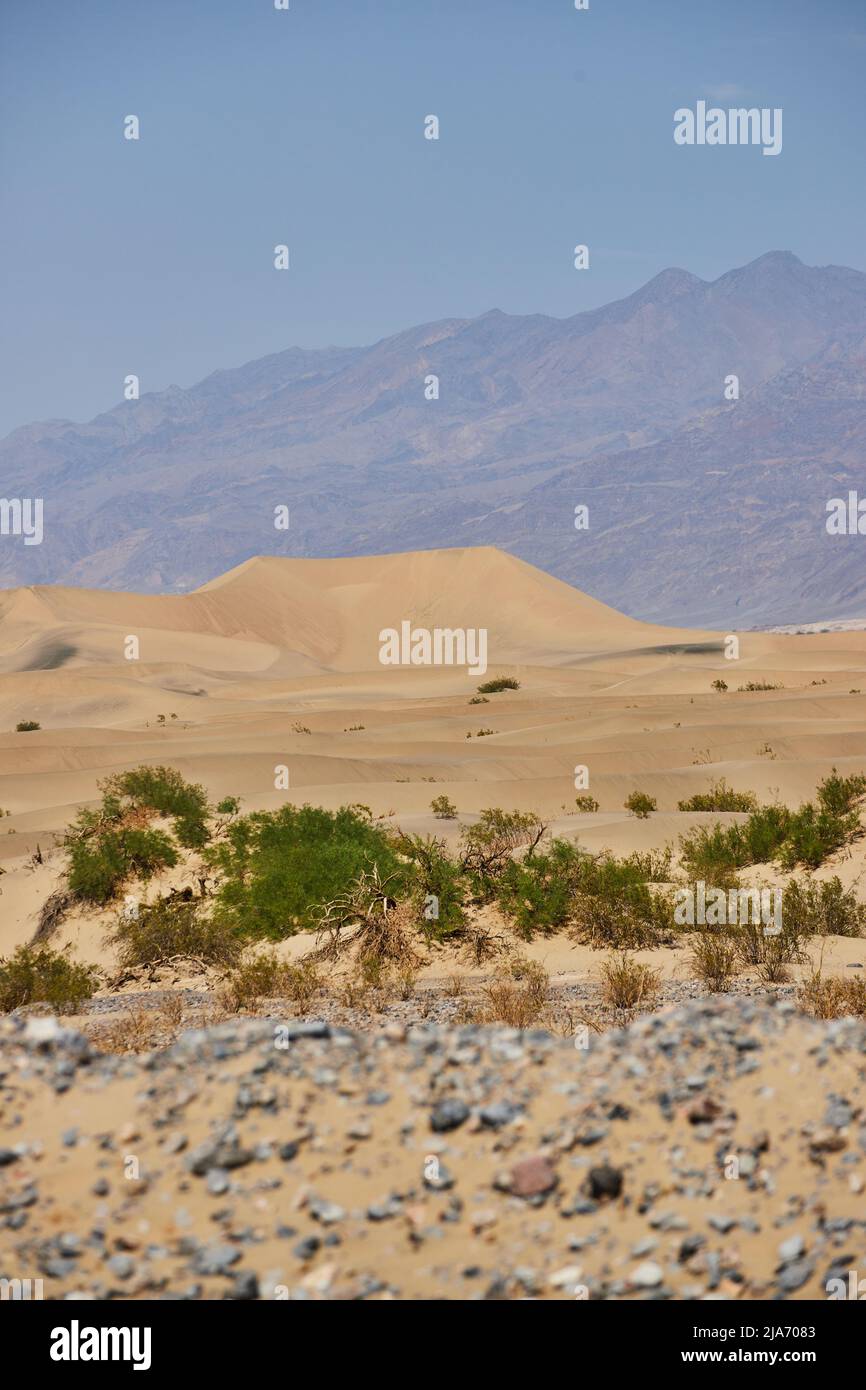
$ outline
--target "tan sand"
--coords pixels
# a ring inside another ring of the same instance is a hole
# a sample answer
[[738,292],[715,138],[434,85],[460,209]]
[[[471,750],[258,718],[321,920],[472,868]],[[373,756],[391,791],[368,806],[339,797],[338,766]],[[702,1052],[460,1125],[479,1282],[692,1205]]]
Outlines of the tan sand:
[[[701,817],[677,812],[676,803],[724,775],[732,786],[796,805],[834,765],[850,773],[866,764],[866,632],[739,635],[739,659],[725,659],[724,634],[654,627],[634,621],[501,551],[481,548],[335,560],[255,559],[187,596],[152,596],[41,587],[0,593],[0,742],[0,840],[0,953],[31,937],[38,907],[57,882],[63,858],[53,846],[78,807],[95,799],[100,777],[143,762],[172,764],[215,796],[239,795],[246,810],[308,801],[332,808],[357,800],[408,829],[456,839],[460,825],[488,805],[538,810],[558,833],[575,837],[589,848],[622,851],[672,843]],[[398,668],[379,664],[379,632],[406,619],[423,628],[487,628],[489,668],[483,678],[454,667]],[[470,706],[480,680],[503,674],[516,676],[521,688]],[[585,764],[601,812],[576,815],[574,775]],[[623,811],[623,799],[636,787],[657,797],[659,812],[643,822]],[[102,959],[101,927],[84,923],[74,927],[74,945],[90,959]],[[459,822],[435,820],[429,802],[444,792],[458,805]],[[832,870],[858,885],[864,859],[857,849]],[[776,691],[737,693],[750,679],[780,684]],[[289,767],[290,791],[275,791],[275,768]],[[128,637],[139,638],[140,660],[124,659]],[[39,720],[38,732],[11,732],[24,719]],[[726,694],[710,688],[717,677],[728,682]],[[31,863],[38,845],[46,862]]]

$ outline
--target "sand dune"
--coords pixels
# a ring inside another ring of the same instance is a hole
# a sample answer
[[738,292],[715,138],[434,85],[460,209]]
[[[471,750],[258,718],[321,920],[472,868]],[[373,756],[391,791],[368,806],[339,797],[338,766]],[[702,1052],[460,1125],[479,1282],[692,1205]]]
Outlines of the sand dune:
[[[50,857],[44,873],[55,872],[50,848],[79,805],[95,798],[99,777],[142,762],[173,764],[216,796],[238,794],[247,808],[278,806],[288,793],[274,788],[275,767],[289,767],[291,800],[334,807],[357,800],[409,827],[455,835],[460,825],[434,820],[430,800],[445,791],[466,818],[491,805],[539,810],[560,833],[575,835],[590,847],[624,849],[675,840],[696,819],[677,812],[676,803],[723,774],[733,786],[796,805],[834,764],[849,771],[866,768],[866,631],[800,635],[742,633],[737,660],[726,660],[723,633],[645,626],[492,547],[337,560],[254,559],[189,595],[156,596],[46,588],[0,592],[0,807],[12,813],[0,821],[0,948],[29,937],[41,888],[26,861],[38,844]],[[457,667],[403,668],[379,664],[379,632],[406,619],[420,627],[488,628],[489,675],[512,674],[521,686],[470,706],[481,678]],[[644,822],[627,815],[621,803],[636,786],[656,796],[660,812]],[[599,814],[575,815],[574,770],[586,765]],[[139,637],[140,660],[125,660],[124,643],[131,634]],[[780,689],[738,693],[746,681],[765,681]],[[39,732],[12,732],[24,718],[40,722]],[[711,689],[718,677],[728,682],[726,694]]]

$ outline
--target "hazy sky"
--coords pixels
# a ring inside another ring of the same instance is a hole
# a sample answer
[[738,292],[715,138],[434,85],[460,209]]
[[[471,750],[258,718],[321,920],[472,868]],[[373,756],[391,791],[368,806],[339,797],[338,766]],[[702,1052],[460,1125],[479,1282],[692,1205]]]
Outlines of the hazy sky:
[[[629,293],[665,266],[678,265],[710,279],[771,249],[790,249],[810,264],[841,263],[865,269],[866,3],[861,0],[590,0],[589,12],[575,12],[573,0],[292,0],[288,13],[268,0],[0,0],[0,302],[3,308],[0,431],[46,417],[87,418],[120,402],[125,375],[138,373],[143,391],[190,385],[210,372],[294,345],[362,344],[422,321],[491,309],[568,315]],[[687,148],[673,142],[673,111],[697,102],[783,108],[783,152],[776,158],[751,147]],[[574,271],[571,250],[578,241],[590,245],[590,271]],[[273,270],[274,244],[290,245],[291,270]],[[142,121],[138,143],[122,138],[128,113]],[[439,142],[422,137],[427,114],[440,117]]]

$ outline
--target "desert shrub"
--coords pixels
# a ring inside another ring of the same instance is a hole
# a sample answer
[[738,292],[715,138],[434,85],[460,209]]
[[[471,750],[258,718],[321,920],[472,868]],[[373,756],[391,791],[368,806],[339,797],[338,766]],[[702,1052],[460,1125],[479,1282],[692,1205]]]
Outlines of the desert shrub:
[[256,953],[243,960],[225,977],[220,990],[221,1001],[225,1007],[235,1012],[253,1006],[261,997],[274,997],[280,993],[279,983],[283,966],[273,951]]
[[576,901],[573,919],[575,934],[578,940],[595,947],[621,949],[638,949],[657,946],[670,932],[670,909],[666,903],[655,898],[645,885],[641,885],[641,891],[628,893],[623,890],[580,895]]
[[746,965],[756,966],[760,977],[766,982],[773,983],[783,981],[789,977],[789,965],[801,963],[806,959],[804,944],[807,935],[801,923],[791,916],[785,914],[783,908],[781,931],[766,926],[760,919],[756,920],[750,915],[749,920],[732,928],[731,937],[736,947],[739,959]]
[[648,818],[651,812],[657,809],[656,800],[645,793],[638,791],[634,791],[625,800],[624,807],[639,818]]
[[384,876],[395,876],[394,888],[405,887],[408,870],[400,864],[392,842],[382,828],[374,825],[361,807],[342,807],[336,813],[307,805],[300,808],[286,805],[275,812],[257,812],[239,818],[226,828],[224,841],[206,849],[205,862],[218,873],[217,913],[244,935],[278,939],[318,925],[317,907],[343,893],[366,868],[374,868]]
[[611,955],[601,966],[601,995],[604,1002],[611,1008],[630,1011],[647,1006],[655,998],[660,988],[660,973],[643,963],[636,961],[624,950]]
[[783,918],[788,915],[800,922],[804,935],[835,935],[853,937],[861,936],[866,925],[866,905],[859,903],[853,889],[845,890],[837,875],[827,881],[802,883],[792,880],[785,886],[783,898]]
[[782,868],[791,869],[800,864],[813,868],[818,867],[831,854],[848,843],[860,834],[859,805],[866,791],[866,777],[855,775],[847,778],[838,776],[834,767],[832,772],[817,788],[817,806],[807,802],[791,816],[787,835],[780,854]]
[[306,1013],[323,983],[315,962],[307,958],[296,963],[281,962],[272,950],[251,955],[228,974],[222,985],[221,996],[225,1006],[235,1012],[253,1005],[262,997],[286,997],[294,1001],[300,1014]]
[[698,977],[710,992],[722,992],[726,990],[737,969],[738,954],[736,946],[729,934],[723,931],[704,930],[696,933],[691,939],[690,962]]
[[842,978],[833,976],[825,978],[819,965],[813,970],[803,983],[797,996],[800,1007],[817,1018],[824,1020],[851,1016],[866,1017],[866,981],[861,978]]
[[789,833],[792,814],[785,807],[778,805],[767,805],[751,813],[746,822],[729,828],[737,851],[738,861],[742,866],[767,862],[775,858]]
[[98,980],[98,972],[95,967],[72,962],[65,956],[46,948],[35,949],[28,946],[20,946],[10,958],[0,958],[0,1012],[8,1012],[23,1005],[38,1002],[45,1002],[58,1012],[74,1012],[94,993]]
[[478,1023],[499,1024],[520,1029],[526,1029],[538,1023],[548,1003],[549,977],[541,963],[517,957],[506,962],[490,983],[484,988],[482,1008],[475,1018]]
[[609,854],[591,855],[569,841],[555,839],[544,853],[527,854],[521,860],[510,860],[498,878],[495,889],[498,906],[526,939],[537,931],[555,931],[571,925],[580,939],[599,946],[654,945],[672,929],[674,908],[668,895],[654,892],[647,886],[652,872],[660,872],[668,879],[670,850],[658,856],[634,855],[622,860]]
[[685,800],[678,802],[678,811],[699,811],[752,812],[757,809],[757,799],[753,793],[735,791],[727,785],[726,781],[723,777],[719,782],[712,785],[707,792],[696,794]]
[[[185,848],[201,849],[209,838],[208,819],[210,812],[203,787],[187,783],[175,769],[144,766],[111,776],[98,784],[103,797],[97,809],[82,808],[66,833],[65,842],[69,857],[68,885],[73,897],[97,903],[109,902],[127,880],[135,876],[145,879],[178,863],[178,844]],[[173,833],[149,827],[148,820],[154,816],[173,817]],[[230,818],[237,812],[237,799],[228,798],[220,804],[222,814]]]
[[578,862],[586,856],[569,841],[555,839],[544,854],[535,853],[520,860],[509,860],[498,880],[496,887],[497,901],[504,914],[511,919],[522,936],[529,939],[535,931],[555,931],[566,925],[572,918],[576,891]]
[[172,895],[139,906],[136,915],[122,915],[110,929],[107,939],[117,952],[119,963],[125,968],[150,965],[175,957],[189,957],[217,965],[230,965],[236,961],[241,951],[241,942],[225,923],[199,915],[199,903],[179,895]]
[[575,882],[576,891],[574,921],[579,938],[595,946],[636,947],[656,945],[673,928],[673,907],[669,894],[653,892],[648,886],[643,866],[633,858],[620,859],[608,854],[598,856],[584,855],[580,860]]
[[846,843],[858,829],[859,819],[855,812],[848,816],[834,815],[807,803],[791,817],[787,835],[779,851],[779,858],[783,869],[790,870],[801,864],[813,869],[818,867],[831,854]]
[[535,813],[507,812],[499,808],[483,809],[477,824],[462,829],[462,846],[461,867],[467,874],[476,893],[484,899],[489,899],[493,894],[496,881],[511,860],[515,850],[522,848],[531,856],[547,828]]
[[662,851],[634,851],[626,857],[622,862],[629,867],[634,868],[639,878],[646,882],[661,883],[670,882],[672,874],[672,863],[673,853],[670,845],[666,845]]
[[478,693],[482,695],[501,692],[507,690],[515,690],[520,688],[520,683],[516,679],[509,677],[494,678],[482,684],[477,687]]
[[771,861],[777,856],[788,833],[792,813],[782,806],[772,805],[756,809],[742,825],[698,827],[679,841],[684,866],[689,876],[696,879],[701,878],[718,886],[729,886],[738,869],[753,864]]
[[445,794],[443,794],[433,799],[431,803],[431,809],[437,818],[446,819],[455,819],[458,813],[456,806]]
[[833,766],[830,775],[819,784],[816,794],[820,806],[826,813],[837,816],[844,816],[854,810],[858,803],[866,794],[866,776],[857,774],[847,777],[840,777]]
[[575,803],[578,811],[591,813],[598,812],[600,808],[600,803],[592,796],[588,794],[580,794],[575,799]]
[[41,723],[34,721],[21,721],[16,724],[16,732],[24,732],[37,731],[41,729]]
[[411,865],[409,884],[419,923],[427,934],[437,940],[463,929],[465,923],[464,900],[466,889],[460,865],[448,855],[445,842],[439,839],[401,833],[395,839],[395,846]]
[[720,678],[718,678],[713,680],[711,684],[712,688],[719,692],[724,692],[728,690],[727,682]]
[[753,692],[770,691],[785,688],[779,683],[775,683],[763,681],[750,681],[738,687],[739,692]]
[[114,898],[127,880],[135,876],[146,880],[161,870],[175,866],[178,861],[178,854],[169,836],[162,831],[133,826],[122,826],[117,829],[108,829],[92,838],[77,838],[69,843],[68,887],[73,897],[90,902],[104,904]]
[[397,968],[395,975],[395,985],[398,996],[401,1000],[406,1001],[412,998],[415,992],[417,981],[417,971],[412,963],[404,963]]
[[184,848],[201,849],[209,838],[207,823],[209,811],[207,796],[203,786],[186,782],[176,769],[163,766],[142,766],[111,776],[99,784],[104,797],[121,802],[124,797],[131,807],[147,809],[161,816],[174,818],[174,835]]
[[477,705],[490,702],[488,698],[483,696],[474,696],[468,701],[469,705]]
[[418,925],[416,906],[410,901],[396,902],[393,896],[402,872],[399,868],[383,878],[375,863],[372,868],[363,870],[343,892],[315,909],[316,924],[320,958],[335,961],[351,950],[366,982],[373,983],[373,976],[383,981],[386,972],[403,965],[416,964],[419,958],[414,944]]

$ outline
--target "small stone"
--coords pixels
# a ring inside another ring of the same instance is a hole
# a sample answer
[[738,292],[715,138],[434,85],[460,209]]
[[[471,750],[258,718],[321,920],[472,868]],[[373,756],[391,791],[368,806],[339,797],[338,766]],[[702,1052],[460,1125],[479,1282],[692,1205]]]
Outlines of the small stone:
[[510,1176],[510,1189],[514,1195],[525,1198],[548,1193],[556,1187],[558,1181],[557,1176],[549,1160],[542,1155],[534,1155],[520,1161],[512,1168]]
[[314,1199],[309,1204],[310,1213],[314,1219],[324,1225],[334,1224],[344,1220],[346,1212],[338,1204],[324,1200]]
[[298,1242],[293,1249],[293,1254],[299,1259],[305,1261],[312,1258],[321,1247],[321,1239],[317,1236],[311,1235]]
[[690,1125],[710,1124],[722,1114],[722,1108],[711,1096],[703,1096],[688,1108],[687,1115]]
[[431,1113],[430,1122],[430,1127],[433,1131],[438,1133],[451,1131],[461,1126],[469,1117],[470,1111],[466,1103],[458,1099],[450,1098],[438,1102]]
[[238,1271],[233,1276],[232,1288],[229,1295],[232,1299],[245,1301],[254,1300],[259,1297],[259,1288],[258,1277],[254,1271]]
[[548,1286],[552,1288],[571,1288],[580,1283],[583,1271],[580,1265],[569,1265],[555,1271],[548,1277]]
[[778,1256],[781,1263],[786,1264],[800,1259],[805,1252],[805,1243],[803,1237],[799,1235],[794,1235],[781,1243],[778,1247]]
[[708,1223],[716,1230],[722,1234],[726,1234],[738,1224],[737,1219],[729,1215],[723,1214],[713,1214],[708,1219]]
[[631,1273],[630,1282],[635,1286],[645,1288],[655,1288],[662,1284],[664,1276],[662,1268],[656,1263],[652,1261],[645,1261],[637,1266]]
[[623,1183],[623,1172],[609,1165],[605,1164],[590,1169],[586,1184],[586,1190],[589,1197],[595,1200],[609,1199],[613,1200],[619,1197],[622,1191]]
[[487,1128],[498,1129],[510,1123],[520,1112],[520,1108],[506,1101],[500,1101],[484,1107],[479,1112],[479,1118],[483,1126]]
[[193,1262],[194,1269],[198,1273],[205,1275],[213,1275],[227,1273],[231,1265],[235,1264],[240,1258],[241,1252],[234,1246],[217,1244],[204,1247],[197,1252]]
[[801,1260],[786,1265],[779,1275],[778,1284],[781,1289],[786,1292],[793,1292],[800,1288],[811,1276],[813,1272],[813,1265],[808,1260]]

